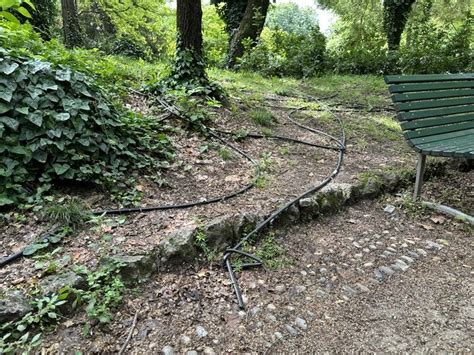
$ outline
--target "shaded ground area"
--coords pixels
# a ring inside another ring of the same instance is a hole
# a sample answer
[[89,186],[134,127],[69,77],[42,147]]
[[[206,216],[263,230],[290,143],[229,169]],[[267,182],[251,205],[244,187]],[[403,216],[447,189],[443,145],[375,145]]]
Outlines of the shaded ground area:
[[[274,242],[260,243],[254,251],[264,250],[263,255],[273,255],[266,262],[267,270],[258,269],[240,274],[240,282],[248,306],[245,311],[238,311],[226,274],[217,265],[198,264],[158,275],[145,285],[127,295],[112,324],[106,329],[93,328],[88,337],[80,335],[86,319],[79,314],[59,327],[57,333],[47,338],[43,349],[53,351],[118,351],[130,329],[134,313],[138,310],[138,321],[128,350],[139,353],[161,350],[219,352],[372,351],[471,351],[474,345],[472,335],[474,302],[472,289],[474,272],[473,253],[473,229],[467,225],[409,205],[406,195],[383,197],[376,201],[366,201],[345,209],[336,215],[294,226],[274,237]],[[396,206],[395,212],[389,213],[383,210],[388,205]],[[451,181],[467,176],[456,172]],[[429,190],[434,186],[430,181],[425,188]]]
[[[374,202],[364,202],[345,209],[336,215],[294,226],[280,233],[263,236],[258,244],[248,248],[265,259],[266,268],[242,273],[239,278],[248,307],[245,312],[237,309],[227,274],[221,270],[218,257],[211,264],[200,260],[164,271],[145,284],[128,291],[111,324],[105,327],[96,326],[82,313],[63,319],[52,334],[46,335],[43,350],[48,351],[114,352],[119,350],[132,329],[132,338],[127,351],[138,353],[158,352],[162,350],[215,352],[274,351],[349,351],[472,350],[472,243],[472,229],[464,224],[426,210],[411,202],[411,191],[407,190],[396,196],[386,196]],[[345,162],[336,182],[353,182],[359,174],[380,169],[414,167],[414,154],[404,142],[389,105],[385,86],[380,79],[328,78],[297,84],[281,79],[279,87],[270,90],[273,80],[251,77],[234,78],[231,73],[224,80],[231,93],[231,107],[218,109],[211,126],[231,131],[246,131],[289,136],[320,144],[329,144],[328,140],[300,130],[287,120],[288,107],[310,106],[293,116],[301,123],[335,134],[339,132],[334,120],[326,111],[328,107],[344,119],[348,141]],[[260,210],[268,212],[320,181],[334,169],[335,152],[263,139],[230,140],[258,160],[264,172],[255,189],[224,203],[182,210],[99,218],[90,222],[84,230],[62,242],[54,255],[49,251],[38,258],[25,258],[0,270],[0,287],[31,289],[39,279],[50,273],[58,273],[76,266],[95,266],[102,257],[124,254],[138,254],[151,248],[175,229],[229,213]],[[252,165],[229,150],[197,134],[186,132],[180,122],[172,121],[177,158],[164,173],[161,187],[144,178],[139,185],[143,205],[184,202],[228,192],[246,184],[254,177]],[[423,194],[429,200],[443,203],[472,214],[474,178],[473,171],[464,173],[448,168],[445,175],[425,183]],[[0,229],[0,255],[6,255],[32,242],[41,230],[47,229],[49,222],[35,215],[14,212]],[[74,191],[94,208],[115,206],[108,196],[99,191]],[[252,117],[255,108],[266,107],[275,117],[269,126],[257,125]],[[36,266],[45,260],[55,261],[55,268],[46,270]],[[309,101],[307,94],[323,98],[320,103]],[[132,326],[135,313],[139,315],[136,327]]]
[[[165,236],[187,225],[197,225],[203,221],[227,214],[257,210],[269,213],[282,204],[320,182],[334,170],[336,161],[336,152],[277,140],[261,139],[236,139],[224,136],[230,142],[250,155],[261,166],[262,174],[256,183],[257,187],[240,196],[222,203],[178,210],[159,211],[122,217],[106,217],[91,221],[84,230],[65,240],[54,256],[59,260],[56,267],[43,270],[36,268],[37,260],[23,259],[0,270],[0,286],[29,288],[31,277],[39,278],[74,265],[95,266],[102,257],[120,254],[138,254],[151,249]],[[341,128],[328,110],[334,110],[344,121],[347,138],[347,153],[337,182],[353,182],[360,173],[370,170],[410,166],[414,164],[413,154],[403,141],[398,126],[388,105],[374,112],[369,102],[359,101],[367,97],[366,88],[360,81],[348,81],[347,90],[353,89],[353,97],[347,97],[345,91],[335,96],[332,85],[327,91],[314,92],[313,87],[298,85],[278,94],[268,91],[269,81],[263,89],[256,86],[251,93],[236,91],[230,107],[216,110],[211,126],[231,132],[254,132],[266,135],[273,134],[294,138],[317,144],[334,145],[329,139],[301,129],[288,120],[289,107],[306,107],[305,111],[295,112],[294,119],[301,123],[338,136]],[[255,168],[249,161],[218,142],[186,130],[178,120],[173,119],[166,121],[172,127],[176,158],[169,168],[164,170],[160,179],[162,186],[144,177],[137,187],[142,206],[163,205],[200,201],[227,194],[240,189],[255,178]],[[0,256],[6,256],[34,242],[40,234],[50,229],[51,223],[39,214],[14,212],[8,215],[6,223],[0,226],[1,243]],[[91,209],[117,207],[110,197],[97,189],[68,189],[66,193],[79,196]],[[264,108],[274,118],[265,126],[257,123],[253,117],[255,108]],[[385,88],[380,88],[369,96],[379,105],[388,102]],[[136,110],[152,112],[143,99],[132,104]],[[316,94],[326,99],[317,102],[311,101],[307,94]],[[384,147],[380,150],[380,141]]]

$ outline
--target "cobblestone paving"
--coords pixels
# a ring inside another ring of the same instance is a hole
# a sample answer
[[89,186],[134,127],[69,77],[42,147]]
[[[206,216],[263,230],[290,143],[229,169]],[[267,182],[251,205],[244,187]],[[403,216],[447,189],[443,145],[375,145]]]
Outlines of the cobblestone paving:
[[[130,327],[135,309],[139,309],[139,319],[128,350],[135,353],[200,353],[247,352],[376,351],[473,351],[474,296],[472,278],[474,272],[472,229],[461,223],[437,218],[430,212],[413,215],[400,208],[396,198],[390,196],[387,201],[363,202],[332,216],[292,227],[277,236],[277,243],[287,249],[286,257],[293,263],[273,271],[257,270],[244,272],[239,277],[247,307],[245,311],[237,309],[227,276],[218,266],[210,268],[199,265],[173,272],[158,275],[133,296],[129,295],[109,330],[95,329],[90,337],[80,336],[83,318],[77,315],[70,327],[60,327],[60,331],[46,340],[44,347],[49,350],[116,351],[120,348]],[[397,205],[395,209],[387,208],[388,204]]]

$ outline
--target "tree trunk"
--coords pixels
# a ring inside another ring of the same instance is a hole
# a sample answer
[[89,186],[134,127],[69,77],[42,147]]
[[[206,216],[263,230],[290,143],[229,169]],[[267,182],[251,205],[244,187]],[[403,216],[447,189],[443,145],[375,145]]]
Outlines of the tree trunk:
[[202,33],[202,17],[201,0],[177,0],[177,28],[179,36],[177,42],[177,50],[191,50],[197,57],[202,57],[203,40]]
[[82,40],[81,31],[78,18],[77,5],[75,0],[61,0],[61,9],[63,25],[64,42],[66,47],[69,48],[77,47],[82,45]]
[[383,5],[383,26],[387,38],[388,50],[396,50],[399,48],[402,34],[404,30],[410,13],[415,0],[384,0]]
[[227,65],[230,68],[234,67],[237,61],[244,53],[244,47],[242,41],[248,38],[253,42],[255,42],[262,32],[266,17],[269,5],[269,0],[249,0],[243,17],[238,28],[232,36],[230,43]]

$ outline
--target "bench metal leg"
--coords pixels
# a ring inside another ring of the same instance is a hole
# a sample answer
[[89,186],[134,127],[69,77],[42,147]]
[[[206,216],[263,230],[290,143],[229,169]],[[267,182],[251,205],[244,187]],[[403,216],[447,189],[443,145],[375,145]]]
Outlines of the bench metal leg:
[[419,154],[416,172],[416,179],[413,197],[414,200],[417,200],[421,192],[425,167],[426,159],[426,155],[422,154]]

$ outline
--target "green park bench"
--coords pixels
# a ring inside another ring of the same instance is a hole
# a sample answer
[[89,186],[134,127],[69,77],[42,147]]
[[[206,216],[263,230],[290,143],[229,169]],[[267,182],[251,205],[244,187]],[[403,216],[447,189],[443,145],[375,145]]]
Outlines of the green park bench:
[[402,76],[398,75],[391,75],[385,76],[385,83],[390,84],[389,92],[398,112],[397,117],[400,123],[404,136],[411,147],[419,154],[416,173],[416,179],[413,199],[417,199],[421,191],[426,160],[426,156],[458,157],[470,159],[474,159],[474,72],[465,74],[413,75]]

